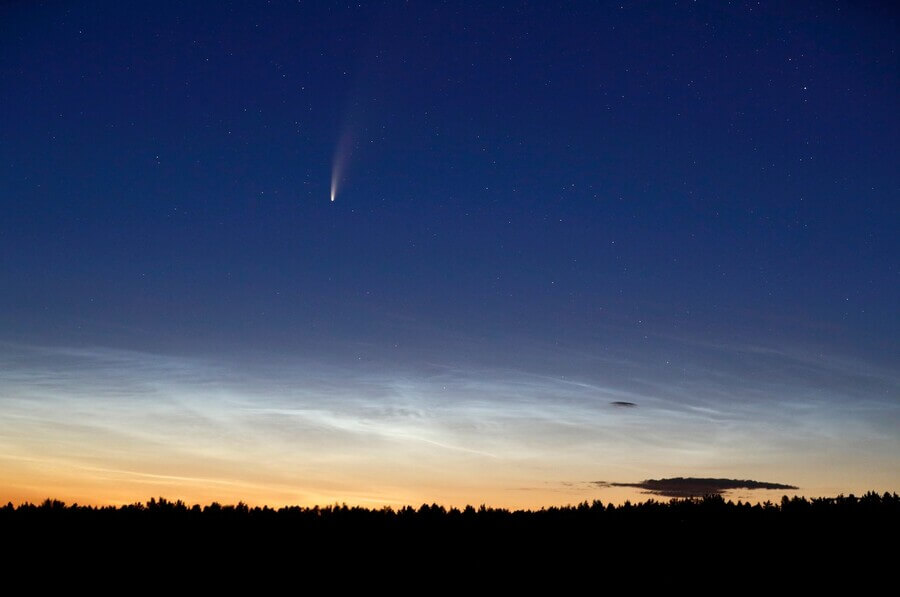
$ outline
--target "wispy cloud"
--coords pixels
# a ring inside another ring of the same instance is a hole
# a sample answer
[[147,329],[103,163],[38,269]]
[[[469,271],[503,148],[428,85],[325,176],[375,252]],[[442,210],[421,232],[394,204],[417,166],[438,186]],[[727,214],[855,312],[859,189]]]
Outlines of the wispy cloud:
[[[900,417],[890,375],[872,372],[869,389],[841,392],[854,376],[852,365],[830,359],[792,366],[788,351],[771,353],[754,349],[721,348],[715,357],[695,356],[682,346],[678,370],[650,351],[639,357],[623,349],[610,351],[603,361],[570,352],[557,375],[523,346],[519,366],[488,366],[447,355],[445,359],[363,364],[283,355],[276,360],[231,357],[203,358],[104,348],[42,347],[0,344],[0,460],[37,470],[44,460],[68,470],[130,471],[142,478],[232,480],[261,487],[300,487],[319,495],[351,487],[382,500],[417,486],[521,487],[562,478],[679,473],[675,465],[699,472],[766,474],[802,478],[822,457],[841,470],[852,470],[859,462],[889,461],[900,445],[891,423]],[[821,387],[821,368],[828,370],[833,387]],[[587,496],[591,485],[575,488]]]

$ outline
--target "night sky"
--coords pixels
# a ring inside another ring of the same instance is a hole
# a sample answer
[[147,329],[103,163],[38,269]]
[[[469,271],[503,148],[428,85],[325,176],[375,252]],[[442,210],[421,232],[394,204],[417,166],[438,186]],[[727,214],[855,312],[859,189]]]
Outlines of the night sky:
[[402,3],[18,1],[0,7],[0,502],[55,498],[84,503],[127,503],[157,495],[188,500],[261,503],[476,504],[529,507],[640,496],[638,488],[613,485],[667,477],[720,477],[795,485],[804,496],[900,489],[900,225],[900,12],[890,2]]

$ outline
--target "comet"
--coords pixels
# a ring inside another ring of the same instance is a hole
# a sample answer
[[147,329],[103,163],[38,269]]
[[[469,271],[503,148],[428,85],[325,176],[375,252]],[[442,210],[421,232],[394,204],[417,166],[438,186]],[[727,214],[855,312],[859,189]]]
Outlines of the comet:
[[339,140],[334,156],[332,168],[330,191],[330,201],[334,202],[338,193],[340,184],[342,183],[346,166],[352,152],[352,137],[348,128],[342,134]]

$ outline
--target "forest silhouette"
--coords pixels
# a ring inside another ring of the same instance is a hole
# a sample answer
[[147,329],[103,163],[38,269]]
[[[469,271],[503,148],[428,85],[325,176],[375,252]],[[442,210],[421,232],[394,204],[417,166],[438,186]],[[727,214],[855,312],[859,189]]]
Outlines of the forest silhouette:
[[649,565],[657,575],[662,568],[678,575],[690,570],[747,571],[751,565],[770,574],[813,562],[818,569],[841,575],[864,567],[872,579],[893,571],[900,528],[900,494],[869,492],[863,495],[814,498],[788,497],[762,503],[734,502],[720,495],[612,505],[596,501],[534,510],[512,510],[488,507],[447,508],[436,504],[375,509],[346,505],[269,507],[212,503],[204,506],[159,498],[123,506],[85,506],[53,500],[0,507],[0,524],[6,549],[23,559],[37,557],[78,567],[102,565],[120,570],[143,570],[148,562],[165,561],[165,571],[195,575],[233,565],[235,575],[279,565],[281,573],[301,564],[308,570],[373,570],[383,576],[402,563],[409,572],[428,578],[485,575],[501,581],[513,568],[522,574],[546,577],[565,571],[583,578],[601,569],[618,573],[642,573]]
[[754,529],[754,535],[781,530],[816,532],[826,528],[831,535],[897,527],[900,517],[900,494],[869,492],[863,495],[812,498],[783,496],[780,501],[756,503],[728,500],[720,495],[708,495],[702,498],[673,498],[667,501],[652,499],[639,503],[605,504],[598,500],[566,506],[524,510],[472,506],[447,508],[437,504],[376,509],[344,504],[305,507],[299,506],[271,507],[213,503],[204,506],[159,498],[122,506],[71,505],[50,498],[40,503],[8,504],[0,508],[0,525],[7,535],[19,532],[88,531],[93,535],[123,531],[141,531],[147,539],[161,533],[199,533],[208,537],[219,532],[275,536],[288,531],[306,536],[402,536],[431,535],[453,540],[468,536],[521,537],[548,537],[598,532],[607,537],[627,537],[649,531],[653,534],[672,533],[685,541],[695,534],[714,535],[724,532]]

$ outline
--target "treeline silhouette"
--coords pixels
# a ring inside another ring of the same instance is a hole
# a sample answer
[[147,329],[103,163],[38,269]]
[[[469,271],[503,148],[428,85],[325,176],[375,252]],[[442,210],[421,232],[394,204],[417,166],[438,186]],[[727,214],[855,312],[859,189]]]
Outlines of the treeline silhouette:
[[49,498],[38,504],[27,502],[16,506],[11,502],[0,508],[0,524],[33,523],[47,521],[58,522],[125,523],[142,521],[163,522],[265,523],[272,522],[317,526],[330,526],[384,524],[422,526],[466,524],[483,525],[503,524],[516,525],[616,523],[641,524],[648,520],[656,522],[676,521],[680,524],[710,520],[752,520],[756,522],[803,520],[818,518],[832,522],[847,519],[857,523],[870,519],[884,520],[900,517],[900,494],[870,492],[858,497],[854,495],[812,498],[782,496],[781,501],[749,502],[726,500],[721,494],[696,498],[675,498],[665,501],[653,499],[635,503],[627,501],[620,505],[584,501],[575,505],[542,507],[536,510],[513,510],[485,506],[458,508],[426,503],[417,508],[412,506],[372,508],[342,504],[306,507],[302,506],[249,506],[243,503],[224,505],[216,502],[206,505],[189,505],[181,500],[172,501],[162,497],[121,506],[98,506],[71,504]]
[[269,507],[212,503],[202,506],[160,498],[124,506],[85,506],[53,500],[0,507],[0,529],[6,545],[16,545],[22,553],[46,554],[49,545],[56,554],[82,558],[93,554],[107,562],[134,563],[153,554],[182,554],[168,561],[173,566],[225,565],[229,562],[242,567],[303,562],[308,566],[334,565],[337,559],[351,567],[375,560],[385,562],[399,559],[419,570],[435,570],[450,560],[496,576],[505,566],[534,567],[533,572],[595,566],[601,561],[620,570],[662,565],[651,554],[663,554],[666,567],[681,569],[700,557],[706,566],[741,566],[737,553],[751,559],[764,554],[791,553],[791,560],[775,558],[765,565],[770,568],[817,558],[821,566],[831,562],[872,566],[896,556],[900,526],[900,494],[868,492],[864,495],[821,498],[783,497],[780,501],[759,503],[735,502],[718,495],[614,505],[597,501],[525,511],[486,507],[447,508],[436,504],[376,509],[346,505]]

